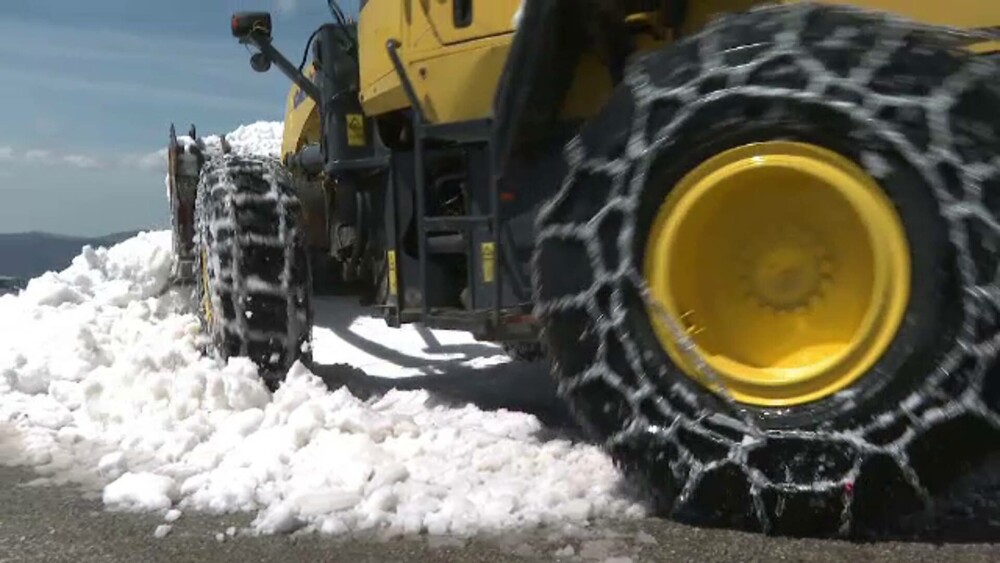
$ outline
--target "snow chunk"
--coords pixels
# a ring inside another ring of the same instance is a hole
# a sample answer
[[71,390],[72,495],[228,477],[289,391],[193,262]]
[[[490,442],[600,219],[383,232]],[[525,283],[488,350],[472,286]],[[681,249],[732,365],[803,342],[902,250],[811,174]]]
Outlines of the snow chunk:
[[641,544],[652,545],[657,545],[658,543],[655,537],[648,533],[644,531],[640,530],[636,535],[636,542]]
[[576,554],[574,547],[571,545],[567,545],[562,548],[555,551],[554,554],[555,557],[560,558],[572,557]]
[[169,509],[172,505],[175,492],[175,481],[167,476],[150,473],[134,473],[128,472],[104,488],[103,504],[116,508],[138,511],[156,511]]
[[270,508],[270,509],[258,516],[254,523],[255,527],[259,530],[265,533],[278,534],[291,532],[301,527],[303,523],[298,517],[294,508],[287,504],[281,504]]
[[98,463],[98,472],[100,475],[114,479],[121,477],[127,471],[127,462],[125,456],[122,452],[112,452],[101,457]]
[[160,525],[155,528],[154,535],[158,540],[164,538],[172,531],[172,526],[168,525]]

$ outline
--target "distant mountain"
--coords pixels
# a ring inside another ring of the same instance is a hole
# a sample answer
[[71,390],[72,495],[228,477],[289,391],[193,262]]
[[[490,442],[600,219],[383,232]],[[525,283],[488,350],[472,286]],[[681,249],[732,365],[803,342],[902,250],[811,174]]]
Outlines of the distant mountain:
[[30,279],[50,270],[58,271],[68,267],[73,258],[78,255],[84,246],[110,246],[134,236],[136,232],[116,233],[102,237],[90,238],[75,237],[37,232],[0,234],[0,278]]
[[21,289],[26,288],[27,280],[10,277],[0,277],[0,296],[7,294],[17,294]]

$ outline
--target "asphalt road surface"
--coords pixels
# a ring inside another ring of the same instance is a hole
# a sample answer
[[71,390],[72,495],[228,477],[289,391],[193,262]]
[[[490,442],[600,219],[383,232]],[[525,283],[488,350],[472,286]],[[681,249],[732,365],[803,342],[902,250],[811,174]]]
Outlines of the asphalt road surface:
[[[653,561],[930,561],[1000,561],[1000,535],[975,539],[979,543],[879,542],[867,543],[781,538],[727,530],[703,529],[654,518],[630,522],[601,522],[580,530],[548,530],[460,539],[428,537],[390,538],[376,536],[333,538],[316,534],[254,537],[239,533],[228,535],[226,530],[246,527],[253,517],[247,513],[220,517],[186,512],[165,537],[155,538],[155,529],[164,522],[159,515],[111,513],[104,511],[100,501],[71,487],[38,487],[26,485],[35,477],[30,470],[0,467],[0,563],[25,561],[50,562],[239,561],[342,561],[356,563],[375,561],[511,562],[516,561],[572,561],[630,563]],[[508,408],[537,414],[554,432],[574,434],[575,426],[554,396],[549,377],[541,369],[498,370],[493,376],[478,371],[476,378],[452,369],[446,376],[431,376],[410,380],[382,380],[342,369],[315,367],[315,371],[334,387],[346,384],[356,395],[378,394],[390,387],[428,389],[447,402],[473,402],[485,409]]]
[[545,530],[529,533],[467,539],[418,537],[394,538],[375,537],[340,539],[315,534],[292,536],[226,536],[226,528],[247,526],[251,515],[213,516],[185,513],[166,537],[156,538],[153,531],[164,521],[156,515],[105,513],[99,501],[85,499],[78,490],[67,487],[38,487],[24,486],[34,475],[23,469],[0,468],[0,562],[135,562],[156,561],[183,562],[236,561],[243,563],[262,561],[343,561],[347,562],[392,561],[492,562],[543,561],[645,562],[650,561],[889,561],[923,562],[1000,560],[1000,544],[941,544],[887,542],[859,544],[845,542],[778,538],[725,530],[698,529],[659,519],[599,523],[586,530],[568,531]]

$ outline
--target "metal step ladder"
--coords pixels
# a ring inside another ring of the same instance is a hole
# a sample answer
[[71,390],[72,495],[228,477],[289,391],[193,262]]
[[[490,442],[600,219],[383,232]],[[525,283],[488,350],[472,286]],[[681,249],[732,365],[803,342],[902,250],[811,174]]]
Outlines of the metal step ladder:
[[[479,226],[487,225],[491,231],[493,250],[493,302],[490,314],[494,328],[500,324],[503,289],[501,235],[501,213],[499,187],[492,157],[492,119],[440,124],[428,123],[410,79],[398,54],[399,42],[390,39],[387,45],[388,54],[412,108],[414,144],[416,206],[419,267],[419,286],[422,298],[421,309],[422,322],[433,321],[433,316],[426,298],[428,282],[427,268],[428,252],[428,239],[433,231],[454,230],[469,235]],[[426,216],[426,182],[425,163],[426,145],[428,141],[464,143],[484,143],[490,156],[488,174],[489,212],[482,215]]]

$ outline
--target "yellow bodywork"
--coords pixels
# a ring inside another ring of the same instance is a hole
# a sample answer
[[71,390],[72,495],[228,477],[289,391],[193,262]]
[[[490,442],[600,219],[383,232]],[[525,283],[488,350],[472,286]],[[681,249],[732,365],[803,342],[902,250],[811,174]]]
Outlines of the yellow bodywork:
[[[319,109],[315,101],[310,98],[297,86],[293,86],[287,97],[283,133],[281,155],[283,159],[297,152],[306,145],[320,143],[321,133],[321,127]],[[304,70],[306,78],[313,79],[317,68],[313,64]]]
[[[674,186],[651,227],[643,267],[653,297],[665,310],[651,312],[656,332],[674,362],[707,385],[723,384],[737,401],[764,406],[788,406],[815,400],[846,388],[864,374],[882,356],[900,327],[909,297],[910,277],[909,248],[900,217],[877,183],[857,165],[832,151],[811,145],[791,142],[767,142],[743,146],[724,152],[702,163]],[[706,381],[687,351],[678,349],[674,332],[664,319],[679,319],[699,353],[720,381]]]
[[[919,21],[936,25],[942,25],[966,29],[994,27],[1000,26],[1000,1],[993,0],[852,0],[848,3],[858,7],[895,13]],[[1000,50],[1000,41],[990,41],[971,46],[974,52],[990,52]],[[831,0],[818,0],[827,3],[838,3]]]
[[[453,2],[437,0],[370,0],[362,6],[358,24],[362,108],[368,116],[374,116],[405,108],[409,105],[386,51],[386,42],[393,38],[401,43],[400,55],[429,120],[442,123],[485,118],[491,114],[493,100],[515,31],[513,20],[521,0],[472,0],[472,23],[465,28],[454,26]],[[927,23],[969,28],[1000,26],[1000,3],[993,0],[950,0],[946,2],[915,0],[853,0],[848,2],[826,1],[893,12]],[[562,112],[565,117],[586,117],[596,114],[610,95],[612,85],[598,58],[586,55],[580,64]],[[314,103],[307,98],[298,106],[292,102],[303,94],[294,85],[288,97],[283,153],[287,154],[319,139],[319,115]],[[765,3],[791,3],[798,0],[700,0],[691,3],[682,34],[693,34],[720,13],[745,10]],[[664,40],[639,40],[641,49],[654,49],[663,45]],[[1000,49],[996,43],[976,46],[976,50]]]
[[391,39],[401,42],[400,55],[429,120],[436,122],[450,122],[481,118],[488,115],[513,36],[513,18],[520,0],[472,0],[473,24],[463,28],[456,27],[453,16],[453,3],[434,0],[369,0],[362,9],[359,20],[361,99],[365,112],[372,116],[407,107],[408,103],[386,51],[386,43]]
[[847,2],[831,0],[816,0],[822,3],[833,4],[845,4],[867,9],[889,12],[929,24],[940,25],[969,29],[990,27],[1000,25],[1000,3],[993,0],[938,0],[934,1],[922,0],[851,0]]
[[[454,26],[453,3],[439,0],[368,0],[361,9],[358,25],[361,90],[360,96],[363,109],[370,117],[406,108],[409,104],[384,47],[392,39],[401,42],[400,55],[429,121],[444,123],[490,117],[494,97],[515,31],[513,20],[521,0],[472,0],[472,23],[466,27]],[[967,28],[1000,27],[1000,2],[992,0],[951,0],[945,2],[914,0],[824,0],[830,2],[892,12],[928,23]],[[564,118],[577,118],[595,115],[610,95],[612,84],[597,57],[585,55],[579,66],[562,110]],[[314,102],[293,85],[287,100],[283,155],[292,154],[307,144],[318,142],[320,134],[319,114]],[[694,33],[719,14],[745,10],[765,3],[792,3],[799,0],[701,0],[691,3],[682,34]],[[665,39],[640,38],[639,45],[642,50],[658,48],[671,38],[666,32]],[[993,42],[972,46],[977,51],[1000,50],[1000,43]]]

